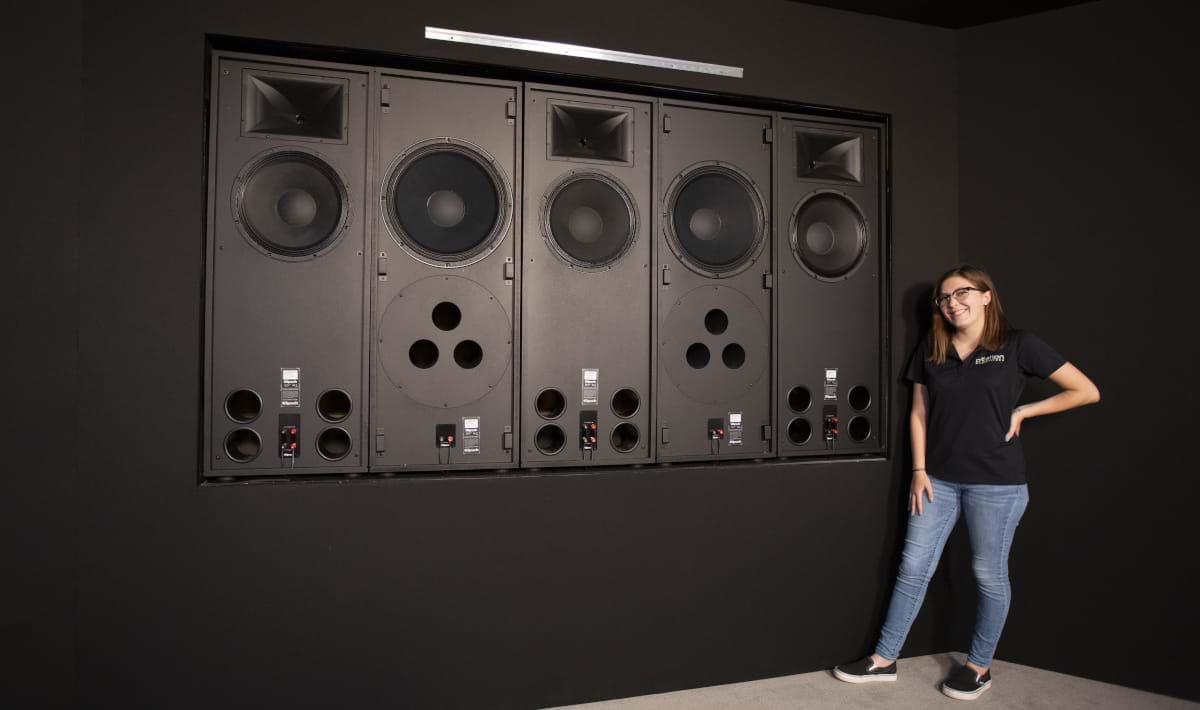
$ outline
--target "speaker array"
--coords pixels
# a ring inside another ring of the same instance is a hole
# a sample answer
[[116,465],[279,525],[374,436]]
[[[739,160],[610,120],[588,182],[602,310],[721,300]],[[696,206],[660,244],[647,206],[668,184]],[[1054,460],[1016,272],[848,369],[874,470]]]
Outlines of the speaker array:
[[206,470],[213,476],[278,474],[282,468],[295,473],[351,473],[367,471],[363,442],[367,283],[365,182],[368,72],[219,58],[214,65],[212,133],[209,152],[211,217],[207,269],[207,431]]
[[651,311],[652,307],[650,218],[653,201],[651,102],[626,96],[595,93],[583,95],[533,85],[525,91],[525,221],[522,294],[522,418],[525,423],[521,454],[524,465],[539,466],[644,463],[653,461],[651,413],[641,402],[651,393],[652,370]]
[[780,154],[787,157],[778,166],[777,224],[784,231],[776,243],[779,315],[777,367],[780,396],[775,417],[784,431],[778,446],[779,455],[827,455],[834,452],[862,453],[882,451],[880,354],[881,348],[882,265],[879,162],[881,134],[877,126],[826,123],[783,116],[779,122]]
[[210,171],[205,440],[205,475],[217,477],[635,464],[883,451],[881,356],[882,251],[878,124],[821,120],[620,93],[289,60],[285,63],[218,54],[214,60]]

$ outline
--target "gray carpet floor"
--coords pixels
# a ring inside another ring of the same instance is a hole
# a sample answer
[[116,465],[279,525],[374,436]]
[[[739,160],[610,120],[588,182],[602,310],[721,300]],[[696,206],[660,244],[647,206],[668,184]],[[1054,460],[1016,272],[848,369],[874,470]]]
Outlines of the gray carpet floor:
[[591,710],[821,710],[923,710],[940,707],[1002,708],[1008,710],[1075,710],[1090,709],[1139,710],[1198,709],[1200,704],[1192,702],[1002,661],[994,662],[992,686],[974,701],[956,701],[941,694],[939,686],[943,678],[965,658],[958,654],[938,654],[901,659],[897,682],[852,684],[839,681],[826,671],[571,706]]

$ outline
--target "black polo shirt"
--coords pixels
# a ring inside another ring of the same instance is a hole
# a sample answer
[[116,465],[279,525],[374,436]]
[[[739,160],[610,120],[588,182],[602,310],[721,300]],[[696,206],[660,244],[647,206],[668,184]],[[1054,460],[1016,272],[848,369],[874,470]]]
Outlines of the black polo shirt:
[[1018,485],[1025,483],[1025,461],[1019,435],[1007,442],[1003,439],[1011,426],[1011,414],[1017,405],[1027,379],[1030,375],[1045,379],[1067,361],[1033,333],[1011,330],[1006,345],[994,352],[980,347],[963,361],[952,345],[943,364],[934,365],[928,361],[929,345],[927,338],[917,347],[905,375],[906,381],[924,384],[928,391],[926,439],[926,467],[928,475],[946,481],[965,483]]

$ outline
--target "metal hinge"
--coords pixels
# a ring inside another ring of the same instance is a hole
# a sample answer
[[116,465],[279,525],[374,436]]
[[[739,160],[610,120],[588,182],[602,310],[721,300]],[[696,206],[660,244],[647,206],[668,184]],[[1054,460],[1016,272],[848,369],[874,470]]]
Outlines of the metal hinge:
[[770,441],[773,437],[773,426],[764,424],[766,425],[762,425],[762,439],[765,441]]
[[388,274],[388,259],[385,252],[381,252],[377,260],[377,274],[380,278],[381,281],[386,281]]
[[665,113],[663,116],[663,133],[671,133],[671,117]]
[[386,443],[384,429],[382,428],[377,428],[375,434],[375,449],[376,453],[382,453],[386,451]]
[[766,272],[763,276],[763,288],[768,290],[773,288],[773,275]]
[[662,427],[661,432],[661,444],[670,444],[670,431],[669,427]]
[[662,273],[662,285],[668,285],[671,283],[670,270],[668,266],[663,266]]
[[513,448],[513,434],[511,425],[506,425],[502,434],[502,449],[510,452]]
[[773,143],[774,139],[774,128],[768,127],[763,129],[763,142],[769,144]]
[[389,109],[391,104],[390,97],[390,88],[385,84],[381,89],[380,98],[380,105],[385,109]]
[[506,118],[511,119],[515,119],[517,115],[517,112],[515,100],[510,99],[506,103]]
[[510,281],[515,278],[515,265],[510,258],[503,265],[503,279]]

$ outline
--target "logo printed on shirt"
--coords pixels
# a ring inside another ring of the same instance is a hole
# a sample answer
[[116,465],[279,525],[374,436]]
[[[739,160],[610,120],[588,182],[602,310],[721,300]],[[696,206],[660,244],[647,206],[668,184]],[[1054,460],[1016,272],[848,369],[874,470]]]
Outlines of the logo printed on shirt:
[[1001,363],[1005,362],[1005,358],[1004,354],[992,354],[994,355],[980,356],[974,360],[974,365],[980,365],[995,362]]

